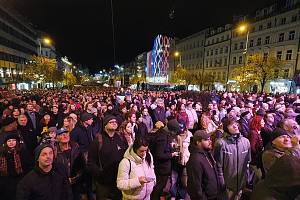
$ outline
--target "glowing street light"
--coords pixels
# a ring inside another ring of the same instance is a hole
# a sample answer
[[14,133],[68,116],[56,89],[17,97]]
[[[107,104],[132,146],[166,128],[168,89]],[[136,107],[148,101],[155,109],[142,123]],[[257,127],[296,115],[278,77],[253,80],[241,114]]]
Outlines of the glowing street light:
[[[175,51],[174,54],[175,57],[179,57],[179,64],[181,67],[181,55],[179,51]],[[174,60],[174,62],[175,62],[175,61]]]
[[48,38],[44,38],[43,41],[45,44],[50,45],[51,43],[51,39]]
[[52,40],[50,38],[46,37],[43,38],[39,39],[38,38],[39,48],[39,52],[41,56],[42,52],[42,43],[49,46],[50,44],[51,46]]

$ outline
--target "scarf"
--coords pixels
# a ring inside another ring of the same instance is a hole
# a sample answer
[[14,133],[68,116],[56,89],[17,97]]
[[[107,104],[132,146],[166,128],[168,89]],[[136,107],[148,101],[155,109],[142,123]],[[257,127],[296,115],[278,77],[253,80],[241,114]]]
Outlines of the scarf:
[[[21,162],[20,155],[15,151],[13,151],[14,163],[16,174],[19,175],[23,172]],[[0,176],[8,176],[7,163],[7,159],[5,155],[5,154],[1,156],[0,157]]]

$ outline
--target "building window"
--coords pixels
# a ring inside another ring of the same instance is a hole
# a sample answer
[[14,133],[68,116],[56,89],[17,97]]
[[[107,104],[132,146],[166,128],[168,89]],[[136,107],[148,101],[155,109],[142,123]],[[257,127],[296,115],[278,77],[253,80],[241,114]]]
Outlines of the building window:
[[230,38],[229,33],[227,36],[227,40]]
[[224,61],[224,66],[228,65],[227,64],[227,58],[225,58]]
[[236,57],[233,57],[233,63],[235,66],[236,62]]
[[240,42],[240,49],[243,49],[244,47],[244,42]]
[[219,42],[219,38],[217,38],[216,41],[217,44]]
[[292,50],[287,50],[286,59],[287,60],[291,60],[292,58]]
[[268,22],[267,24],[267,28],[271,28],[272,24],[272,22]]
[[209,66],[209,63],[207,59],[206,62],[206,67],[209,67],[208,64]]
[[235,43],[234,48],[234,50],[237,50],[238,49],[238,45],[239,44]]
[[282,42],[284,41],[284,33],[280,33],[279,36],[279,40],[277,41]]
[[225,53],[228,53],[228,46],[226,46],[225,49]]
[[268,53],[264,53],[263,56],[263,61],[267,61],[268,57]]
[[210,60],[210,67],[212,67],[212,60]]
[[284,72],[284,78],[288,78],[289,74],[289,69],[285,69]]
[[292,16],[291,22],[293,22],[297,21],[297,14],[296,16]]
[[218,53],[223,54],[223,48],[220,48],[220,52]]
[[207,56],[209,56],[209,49],[207,52]]
[[215,55],[218,55],[218,49],[215,49]]
[[212,49],[210,55],[212,56],[213,55],[213,51]]
[[261,38],[258,38],[257,41],[257,46],[260,46],[261,44]]
[[265,40],[265,44],[269,44],[270,42],[270,36],[266,36]]
[[252,47],[253,47],[254,43],[254,42],[253,38],[251,41],[250,39],[250,43],[249,46]]
[[281,21],[281,25],[287,24],[286,23],[286,18],[282,18]]
[[295,38],[295,31],[290,31],[289,34],[289,40],[294,40]]
[[241,56],[239,56],[239,64],[242,64],[243,57]]
[[259,30],[260,32],[263,28],[263,25],[259,25]]
[[208,40],[207,44],[210,45],[210,40]]
[[224,36],[221,36],[221,41],[225,40],[224,39]]
[[281,60],[282,58],[282,51],[277,51],[277,56],[276,56],[278,60]]

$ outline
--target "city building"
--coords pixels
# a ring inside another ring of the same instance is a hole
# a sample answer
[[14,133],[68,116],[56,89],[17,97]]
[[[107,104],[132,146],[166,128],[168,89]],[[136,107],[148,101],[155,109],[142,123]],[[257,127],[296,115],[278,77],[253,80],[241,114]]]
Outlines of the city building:
[[[256,54],[261,54],[265,59],[269,56],[276,57],[284,62],[284,67],[279,71],[283,72],[281,76],[278,75],[277,79],[269,82],[266,87],[267,91],[274,92],[289,92],[292,81],[300,71],[299,55],[300,33],[300,12],[299,1],[277,1],[276,3],[268,7],[258,10],[253,18],[246,20],[247,27],[244,33],[240,33],[237,26],[234,28],[233,33],[231,49],[230,72],[237,66],[241,66],[248,61],[244,60],[249,56]],[[228,79],[232,79],[231,75]]]
[[31,27],[30,23],[24,21],[24,18],[17,13],[9,7],[3,0],[0,5],[0,87],[6,87],[14,89],[17,87],[17,83],[22,83],[22,75],[27,62],[33,54],[37,54],[37,35],[35,30]]
[[229,67],[230,51],[232,32],[232,24],[228,24],[223,27],[219,27],[216,29],[211,29],[206,37],[204,51],[205,52],[204,57],[204,69],[203,73],[204,77],[203,81],[204,89],[209,89],[214,88],[218,90],[226,90],[227,76]]

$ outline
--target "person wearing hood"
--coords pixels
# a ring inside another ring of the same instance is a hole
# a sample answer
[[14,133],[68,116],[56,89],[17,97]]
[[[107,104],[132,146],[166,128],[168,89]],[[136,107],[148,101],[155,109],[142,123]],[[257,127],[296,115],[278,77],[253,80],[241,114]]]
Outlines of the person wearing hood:
[[221,188],[218,180],[216,162],[213,157],[211,152],[212,148],[212,142],[209,134],[203,130],[199,130],[195,132],[192,141],[189,147],[190,153],[191,153],[189,161],[187,163],[187,170],[188,180],[187,187],[189,195],[191,200],[197,200],[201,199],[205,200],[209,199],[210,200],[215,199],[213,200],[221,199]]
[[151,195],[151,199],[158,200],[159,200],[161,195],[170,175],[171,175],[171,162],[173,157],[179,156],[179,152],[174,150],[171,144],[174,138],[175,140],[176,136],[176,135],[180,133],[180,127],[178,121],[175,119],[171,119],[164,128],[159,129],[156,133],[156,136],[151,145],[152,147],[151,149],[153,154],[154,160],[156,179],[157,177],[157,183],[155,186]]
[[154,171],[153,158],[148,148],[149,144],[145,138],[141,137],[135,140],[132,146],[129,147],[125,153],[123,158],[119,165],[117,180],[117,186],[122,192],[123,200],[132,200],[134,199],[139,200],[141,199],[146,200],[150,200],[150,195],[156,182],[156,177]]

